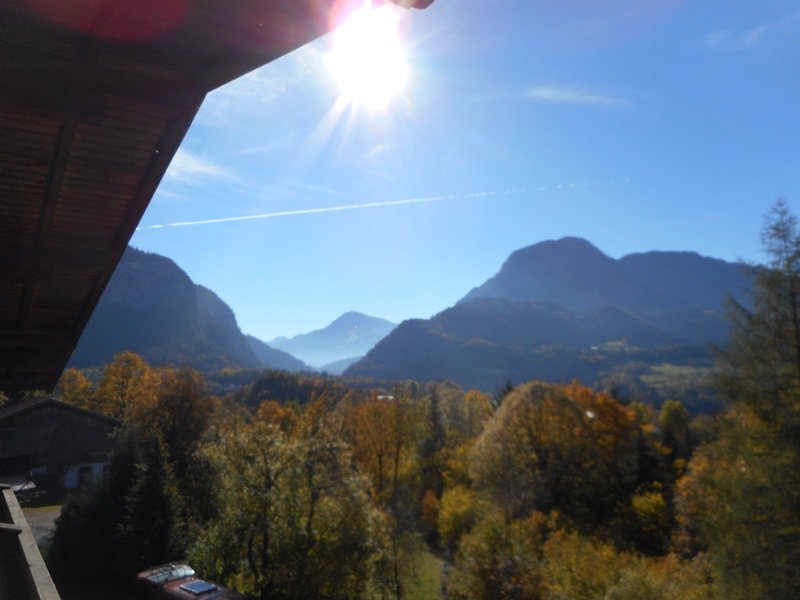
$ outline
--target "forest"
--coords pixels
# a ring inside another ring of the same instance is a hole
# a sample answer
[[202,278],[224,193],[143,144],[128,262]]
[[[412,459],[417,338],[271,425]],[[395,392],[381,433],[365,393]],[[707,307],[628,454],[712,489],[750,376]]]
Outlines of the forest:
[[104,481],[67,499],[46,556],[55,580],[129,581],[142,568],[186,558],[202,576],[259,599],[449,598],[454,599],[796,599],[800,589],[800,239],[797,220],[779,200],[765,220],[762,238],[768,263],[753,271],[752,308],[730,302],[731,341],[718,352],[715,385],[726,406],[720,414],[692,416],[681,403],[670,399],[659,406],[622,400],[577,382],[560,386],[540,381],[505,387],[490,395],[448,382],[401,382],[380,389],[337,379],[266,371],[255,383],[226,394],[211,394],[202,374],[188,368],[155,368],[130,351],[118,355],[95,378],[75,369],[66,370],[57,388],[63,400],[113,416],[123,423],[116,435],[116,448]]

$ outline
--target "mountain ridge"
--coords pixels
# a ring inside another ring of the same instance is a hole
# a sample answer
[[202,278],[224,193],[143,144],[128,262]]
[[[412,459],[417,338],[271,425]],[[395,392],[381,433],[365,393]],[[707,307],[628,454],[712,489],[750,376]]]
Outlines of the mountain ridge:
[[680,356],[682,351],[694,361],[700,351],[708,357],[708,344],[721,344],[727,339],[728,325],[723,313],[726,294],[741,298],[746,285],[746,266],[688,252],[639,252],[615,260],[582,238],[569,237],[537,243],[513,252],[495,275],[476,287],[455,304],[430,318],[404,321],[361,360],[344,371],[348,375],[396,379],[450,378],[462,384],[491,391],[510,379],[520,381],[543,376],[550,380],[559,380],[559,376],[596,378],[627,356],[619,351],[644,354],[655,359],[660,351]]
[[[256,369],[268,367],[285,368],[262,360],[239,328],[234,312],[215,292],[194,282],[176,263],[167,257],[128,247],[88,323],[68,364],[80,368],[100,366],[112,360],[113,355],[124,350],[134,351],[153,364],[187,365],[207,371],[230,367]],[[283,365],[294,364],[284,354],[272,354]],[[300,371],[306,366],[297,361]]]
[[[557,240],[548,240],[531,245],[513,252],[495,275],[482,284],[470,290],[460,302],[480,297],[501,297],[514,301],[552,302],[571,309],[597,308],[606,305],[645,311],[682,308],[721,309],[724,292],[720,288],[726,286],[736,287],[730,292],[741,295],[741,277],[735,273],[745,266],[703,256],[695,252],[654,251],[628,254],[619,259],[609,257],[588,241],[578,237],[565,237]],[[680,274],[684,280],[691,277],[696,272],[692,286],[716,286],[699,299],[688,297],[675,282]],[[659,272],[671,275],[669,283],[656,280],[646,272],[656,267]]]

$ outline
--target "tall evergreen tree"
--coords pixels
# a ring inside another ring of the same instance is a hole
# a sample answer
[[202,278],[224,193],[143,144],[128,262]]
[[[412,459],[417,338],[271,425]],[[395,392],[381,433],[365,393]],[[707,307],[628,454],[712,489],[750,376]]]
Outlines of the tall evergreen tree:
[[136,475],[125,501],[125,513],[119,529],[121,570],[131,575],[141,569],[181,558],[185,551],[184,525],[181,519],[181,500],[164,444],[156,436],[145,439],[142,462],[136,465]]
[[701,449],[694,458],[690,474],[697,482],[683,487],[702,490],[696,517],[701,537],[714,556],[723,598],[797,599],[800,588],[800,234],[797,221],[784,201],[779,200],[768,214],[762,234],[762,242],[769,260],[764,267],[756,270],[751,310],[740,304],[732,304],[733,325],[730,345],[722,355],[720,383],[731,409],[722,421],[718,440]]

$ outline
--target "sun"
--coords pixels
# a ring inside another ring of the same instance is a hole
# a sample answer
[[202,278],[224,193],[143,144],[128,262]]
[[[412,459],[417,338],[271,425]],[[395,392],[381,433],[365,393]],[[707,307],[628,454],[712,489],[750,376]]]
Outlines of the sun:
[[399,30],[399,14],[389,6],[373,8],[367,2],[364,7],[354,13],[334,31],[332,49],[327,61],[330,70],[339,88],[340,95],[347,103],[373,110],[386,109],[392,100],[402,95],[409,76],[409,70]]

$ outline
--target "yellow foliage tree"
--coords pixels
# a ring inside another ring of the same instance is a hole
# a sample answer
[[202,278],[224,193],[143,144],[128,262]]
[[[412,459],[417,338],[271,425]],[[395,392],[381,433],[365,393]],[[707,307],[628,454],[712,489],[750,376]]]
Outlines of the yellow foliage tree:
[[531,383],[519,387],[507,397],[472,450],[470,472],[478,488],[486,492],[494,502],[505,510],[509,518],[523,515],[535,510],[546,512],[559,510],[583,523],[602,522],[614,513],[619,502],[635,489],[638,475],[637,426],[633,412],[607,395],[578,384],[559,386],[542,383]]
[[443,544],[452,551],[455,550],[461,537],[473,527],[479,519],[482,508],[475,493],[467,488],[461,485],[452,488],[446,489],[441,499],[437,523],[440,536]]
[[93,394],[94,390],[92,385],[88,378],[78,369],[70,368],[64,371],[59,379],[55,392],[60,399],[65,402],[83,408],[93,408]]
[[115,355],[111,363],[107,364],[103,370],[103,377],[97,388],[91,407],[115,418],[128,422],[139,422],[148,418],[156,406],[158,390],[160,382],[158,375],[141,356],[128,350]]

